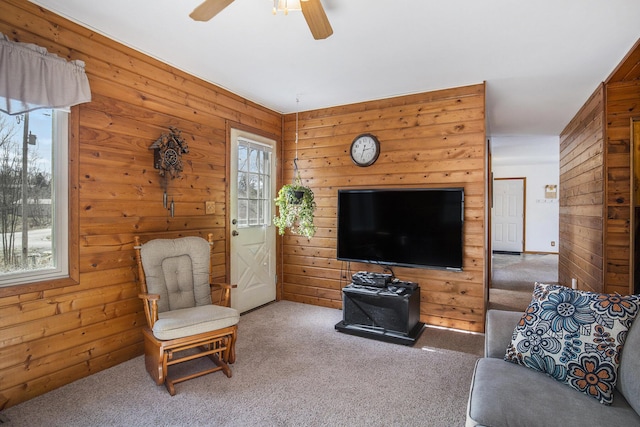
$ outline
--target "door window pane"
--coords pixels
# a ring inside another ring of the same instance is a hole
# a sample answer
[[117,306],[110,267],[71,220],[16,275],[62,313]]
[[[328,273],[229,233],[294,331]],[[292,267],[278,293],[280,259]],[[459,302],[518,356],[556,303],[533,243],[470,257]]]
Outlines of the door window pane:
[[272,197],[270,188],[271,156],[271,147],[241,137],[238,141],[238,188],[237,192],[238,214],[238,227],[245,227],[269,225],[271,221],[271,202]]

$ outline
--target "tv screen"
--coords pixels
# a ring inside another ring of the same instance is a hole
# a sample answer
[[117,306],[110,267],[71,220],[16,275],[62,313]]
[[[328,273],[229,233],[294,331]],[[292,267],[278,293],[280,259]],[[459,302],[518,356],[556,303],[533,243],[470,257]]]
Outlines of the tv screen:
[[463,188],[440,188],[436,189],[386,189],[338,190],[338,217],[337,256],[339,260],[402,266],[462,270],[463,247],[464,193]]

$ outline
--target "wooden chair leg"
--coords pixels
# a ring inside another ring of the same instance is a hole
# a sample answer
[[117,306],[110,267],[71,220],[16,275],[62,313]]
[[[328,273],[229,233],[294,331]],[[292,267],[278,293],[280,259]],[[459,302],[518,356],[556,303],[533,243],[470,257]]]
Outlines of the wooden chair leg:
[[164,381],[166,374],[164,359],[164,352],[162,346],[158,345],[157,341],[150,338],[146,335],[152,334],[151,331],[145,330],[143,334],[144,336],[145,360],[145,366],[147,371],[150,375],[157,385],[161,385]]
[[[181,339],[166,341],[158,341],[153,335],[150,329],[144,328],[143,333],[145,340],[145,364],[148,372],[157,385],[164,384],[171,396],[176,394],[175,384],[194,378],[218,371],[223,371],[228,378],[232,378],[232,371],[228,364],[235,362],[235,347],[237,327],[230,327],[219,335],[212,337],[197,337],[192,341]],[[169,378],[169,366],[200,358],[205,356],[212,360],[214,367],[188,375],[176,378]],[[181,353],[190,349],[199,349],[198,353]]]
[[231,369],[225,361],[221,359],[218,355],[211,355],[210,358],[213,362],[215,364],[219,367],[228,378],[232,378],[232,373]]
[[236,355],[235,351],[235,347],[237,336],[237,329],[235,329],[230,333],[229,337],[228,350],[229,351],[225,352],[224,358],[227,363],[231,364],[235,363]]

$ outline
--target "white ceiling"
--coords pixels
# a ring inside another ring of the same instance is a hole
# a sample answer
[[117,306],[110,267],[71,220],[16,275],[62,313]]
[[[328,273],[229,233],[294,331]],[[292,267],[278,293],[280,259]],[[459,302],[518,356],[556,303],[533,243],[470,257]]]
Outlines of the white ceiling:
[[335,33],[326,40],[314,41],[300,12],[292,12],[287,16],[271,14],[272,0],[237,0],[209,22],[195,22],[187,16],[202,0],[33,0],[31,1],[118,41],[278,112],[288,113],[479,83],[487,81],[488,135],[558,135],[599,84],[608,76],[640,36],[640,0],[321,0]]

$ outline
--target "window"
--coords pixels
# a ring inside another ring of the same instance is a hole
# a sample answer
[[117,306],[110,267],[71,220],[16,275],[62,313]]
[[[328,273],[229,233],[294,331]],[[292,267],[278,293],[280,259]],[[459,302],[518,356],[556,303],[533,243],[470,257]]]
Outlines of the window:
[[271,188],[271,147],[261,143],[243,138],[238,138],[238,170],[237,197],[238,227],[268,226],[271,222],[272,201]]
[[69,210],[69,170],[68,113],[50,109],[43,109],[11,116],[0,111],[0,237],[0,287],[53,280],[69,277],[69,250],[68,246]]

